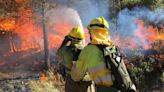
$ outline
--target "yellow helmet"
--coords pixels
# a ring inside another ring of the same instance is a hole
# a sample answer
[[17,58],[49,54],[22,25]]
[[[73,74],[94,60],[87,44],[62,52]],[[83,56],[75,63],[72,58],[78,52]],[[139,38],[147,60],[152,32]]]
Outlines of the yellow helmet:
[[91,39],[91,44],[98,44],[105,45],[109,46],[113,44],[112,43],[110,36],[109,29],[108,31],[109,26],[107,21],[102,17],[99,17],[94,19],[90,22],[90,26],[89,24],[88,27]]
[[69,36],[76,38],[83,39],[84,39],[84,32],[82,28],[83,27],[78,26],[76,27],[74,27],[69,34]]
[[104,17],[100,17],[93,19],[88,26],[89,31],[93,26],[95,26],[105,28],[107,28],[108,30],[109,26],[109,25],[107,21],[106,21]]

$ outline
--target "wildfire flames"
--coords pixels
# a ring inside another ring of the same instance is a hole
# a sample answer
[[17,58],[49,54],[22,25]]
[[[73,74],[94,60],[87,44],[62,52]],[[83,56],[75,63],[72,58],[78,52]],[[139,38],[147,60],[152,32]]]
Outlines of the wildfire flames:
[[[43,32],[42,27],[40,22],[36,22],[36,19],[33,19],[33,15],[34,16],[30,8],[28,9],[26,8],[30,6],[22,3],[26,0],[15,0],[16,2],[16,3],[20,4],[20,6],[16,13],[20,17],[18,18],[11,18],[0,16],[0,30],[3,32],[10,32],[10,34],[6,33],[3,35],[9,35],[5,37],[10,40],[6,40],[8,41],[10,49],[4,52],[11,52],[26,51],[30,49],[37,49],[38,51],[42,51],[44,46],[43,41],[44,43],[43,36]],[[58,48],[61,43],[65,35],[66,36],[72,28],[73,26],[69,21],[59,19],[61,20],[54,20],[55,22],[56,23],[46,22],[45,26],[46,26],[47,35],[49,49],[54,48]],[[3,43],[1,44],[5,44],[7,43]],[[39,21],[41,21],[40,19]],[[41,18],[41,15],[40,16]]]
[[114,44],[115,44],[121,48],[126,49],[124,48],[133,49],[139,48],[148,49],[153,49],[151,45],[151,44],[156,42],[159,41],[163,41],[164,39],[164,30],[162,27],[161,30],[157,30],[159,29],[157,27],[153,27],[151,24],[147,25],[145,25],[143,20],[141,20],[137,19],[137,21],[136,19],[137,29],[133,30],[130,31],[134,31],[135,38],[134,36],[132,37],[128,36],[130,37],[122,37],[121,34],[115,34],[113,38]]
[[[13,40],[13,46],[11,46],[11,51],[23,51],[32,48],[37,48],[40,50],[44,49],[43,48],[43,40],[42,27],[38,25],[34,22],[34,20],[26,18],[20,18],[20,19],[16,21],[13,19],[2,19],[1,17],[1,20],[3,20],[0,24],[0,29],[3,30],[7,30],[7,31],[11,30],[16,33],[19,37],[20,42],[17,42],[17,39]],[[49,48],[57,48],[61,43],[65,35],[67,35],[73,26],[72,24],[67,21],[59,22],[59,21],[55,23],[57,24],[47,24],[47,28],[50,29],[51,29],[48,33]],[[152,25],[145,26],[143,21],[141,20],[136,20],[138,27],[135,31],[135,35],[142,40],[147,42],[149,43],[153,43],[160,40],[164,40],[164,30],[159,31],[157,27],[153,27]],[[137,46],[141,46],[141,44],[131,37],[122,38],[120,35],[121,34],[116,34],[113,39],[114,39],[114,43],[122,48],[128,48],[130,49],[137,48]],[[150,46],[144,46],[144,48],[150,48]],[[86,34],[87,38],[89,38],[87,33]],[[88,31],[84,31],[86,32]]]
[[43,71],[41,74],[41,81],[47,81],[48,78],[47,77],[45,73]]
[[[22,19],[18,20],[16,24],[10,24],[12,23],[16,23],[13,21],[8,21],[4,24],[1,26],[0,27],[1,29],[6,30],[13,30],[12,32],[16,33],[18,35],[19,39],[18,38],[14,39],[11,40],[13,40],[13,44],[11,45],[14,45],[10,47],[12,47],[11,51],[22,51],[32,48],[37,48],[41,50],[43,49],[43,37],[42,30],[41,26],[35,24],[33,20],[30,20],[26,21],[27,23],[22,24],[22,20],[20,20]],[[65,35],[67,35],[73,26],[68,22],[64,21],[66,22],[61,23],[59,22],[58,24],[49,26],[47,26],[51,28],[48,28],[48,29],[52,28],[51,29],[51,31],[48,31],[48,36],[49,48],[58,47],[61,43]]]
[[[9,37],[10,41],[10,52],[23,51],[25,51],[29,49],[38,49],[39,51],[43,50],[44,45],[43,44],[44,40],[43,39],[42,25],[41,27],[40,23],[36,23],[34,19],[32,18],[33,14],[29,9],[28,11],[25,7],[27,6],[21,6],[18,11],[18,15],[22,15],[20,17],[16,19],[12,18],[8,18],[0,17],[0,30],[9,31],[13,32],[13,33],[17,34],[17,37]],[[143,21],[138,19],[137,19],[136,23],[138,26],[138,28],[134,30],[134,35],[142,41],[135,40],[137,39],[133,37],[121,37],[121,34],[115,34],[113,38],[114,44],[122,48],[127,48],[131,49],[141,47],[146,48],[150,48],[151,46],[140,43],[142,42],[153,43],[160,40],[164,40],[164,32],[163,27],[161,31],[159,31],[157,27],[153,27],[151,24],[147,25],[145,25]],[[64,37],[65,36],[69,33],[73,26],[68,20],[55,20],[54,19],[55,23],[52,23],[46,22],[46,30],[48,34],[48,38],[49,48],[58,48],[62,41]],[[86,42],[88,42],[89,38],[89,36],[85,28],[84,28],[86,36]],[[25,0],[16,0],[17,3],[20,3],[24,1]]]
[[20,3],[24,1],[25,0],[14,0],[18,3]]
[[0,30],[4,30],[8,31],[13,29],[15,25],[15,20],[12,18],[4,19],[6,18],[0,17],[0,22],[1,20],[0,25]]
[[164,40],[164,31],[163,28],[161,32],[160,33],[157,27],[153,27],[152,25],[147,25],[149,26],[145,27],[144,22],[141,20],[137,20],[138,28],[135,32],[136,36],[137,36],[142,39],[151,43],[152,43],[159,40]]
[[[17,34],[18,37],[9,37],[11,41],[10,48],[11,46],[10,50],[11,52],[24,51],[30,49],[36,48],[40,51],[41,50],[43,50],[43,36],[42,27],[38,24],[31,18],[32,14],[31,12],[23,10],[23,9],[21,9],[21,12],[18,12],[22,15],[25,15],[16,20],[12,19],[6,19],[2,18],[0,19],[4,21],[1,21],[0,24],[0,29],[3,30],[8,31],[12,31],[12,32]],[[58,48],[61,43],[65,35],[67,35],[71,29],[72,29],[73,25],[67,21],[63,21],[61,22],[56,22],[56,24],[51,24],[47,23],[46,26],[47,27],[46,30],[48,34],[48,36],[49,48]],[[22,10],[24,11],[22,13]]]

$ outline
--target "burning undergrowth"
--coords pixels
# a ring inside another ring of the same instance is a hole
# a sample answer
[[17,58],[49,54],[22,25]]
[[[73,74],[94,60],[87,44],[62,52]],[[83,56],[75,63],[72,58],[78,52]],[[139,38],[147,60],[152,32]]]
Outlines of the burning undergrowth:
[[125,9],[119,12],[117,19],[117,25],[113,27],[112,25],[112,28],[110,32],[111,32],[114,43],[127,53],[130,53],[127,51],[131,50],[140,51],[138,52],[143,52],[142,54],[146,53],[146,51],[151,49],[153,50],[162,49],[164,46],[163,42],[164,40],[164,31],[163,26],[164,26],[163,22],[164,20],[163,11],[161,10],[157,10],[151,11],[148,9],[141,7],[135,7],[135,8],[131,10]]
[[[119,12],[117,17],[113,18],[110,15],[112,7],[110,0],[104,0],[101,2],[93,0],[90,1],[86,0],[76,1],[70,0],[69,2],[65,0],[50,0],[46,3],[45,12],[45,22],[46,30],[48,34],[48,44],[50,51],[51,61],[55,61],[54,56],[55,58],[55,52],[60,45],[63,39],[70,31],[73,27],[79,25],[83,26],[84,24],[84,28],[86,35],[86,45],[89,41],[88,31],[86,28],[90,20],[96,17],[101,16],[105,17],[109,20],[110,28],[110,33],[112,37],[114,44],[120,47],[121,51],[128,56],[132,56],[145,54],[149,53],[152,54],[160,52],[160,54],[163,53],[162,50],[164,44],[163,39],[164,41],[164,37],[163,20],[164,22],[163,10],[159,9],[153,11],[146,8],[140,7],[136,7],[130,10],[124,9]],[[38,11],[33,12],[33,8],[26,4],[21,4],[26,1],[23,0],[19,0],[15,1],[20,4],[17,12],[16,12],[18,16],[16,18],[0,16],[0,21],[1,19],[0,26],[0,43],[2,44],[0,50],[1,57],[0,58],[2,66],[7,62],[14,61],[14,62],[29,61],[37,61],[43,62],[44,52],[43,54],[44,48],[44,42],[43,37],[42,22],[43,16],[39,13],[42,9],[37,9]],[[117,20],[113,23],[112,19]],[[32,55],[36,57],[32,57]],[[50,7],[52,8],[47,8]],[[43,7],[38,7],[41,8]]]
[[[48,45],[50,52],[50,61],[56,61],[54,57],[55,57],[55,53],[57,49],[60,45],[65,36],[69,33],[72,28],[73,27],[78,25],[83,26],[86,34],[86,45],[89,41],[88,31],[86,28],[89,23],[89,21],[96,17],[100,16],[104,16],[108,21],[110,25],[110,33],[113,41],[115,45],[119,46],[124,55],[129,58],[126,58],[127,62],[131,61],[134,62],[131,66],[136,66],[133,71],[134,75],[133,78],[139,77],[138,78],[142,77],[141,80],[134,79],[139,85],[142,80],[143,76],[139,76],[141,75],[148,74],[143,77],[147,78],[152,72],[156,74],[155,71],[161,70],[162,66],[161,61],[164,61],[164,17],[163,15],[164,11],[160,9],[154,10],[150,10],[146,8],[142,7],[136,7],[130,10],[126,9],[120,10],[117,17],[111,18],[110,14],[112,6],[110,5],[112,0],[101,0],[101,2],[97,0],[82,0],[78,1],[72,0],[49,0],[46,5],[45,17],[45,21],[46,31],[48,34]],[[29,5],[21,5],[20,6],[16,13],[20,16],[14,17],[8,17],[0,16],[0,46],[1,44],[0,53],[0,68],[1,72],[23,71],[26,70],[32,71],[35,70],[40,71],[43,67],[40,65],[44,64],[44,46],[43,33],[42,22],[43,16],[38,12],[32,11],[32,7],[25,9]],[[47,78],[43,72],[41,79],[43,80],[47,80]],[[27,0],[16,0],[15,1],[20,4]],[[53,5],[50,9],[46,7]],[[158,65],[156,61],[160,62]],[[153,69],[149,67],[152,66],[154,70]],[[40,11],[42,9],[37,9]],[[11,74],[13,78],[14,75]],[[150,69],[150,71],[146,68]],[[30,74],[29,72],[26,73]],[[115,20],[115,22],[112,21]]]
[[[17,18],[7,18],[3,16],[1,16],[0,20],[2,20],[0,23],[0,42],[1,46],[0,53],[1,54],[0,58],[1,72],[18,72],[23,71],[23,72],[27,70],[30,71],[39,71],[43,68],[42,66],[44,63],[44,42],[43,38],[42,19],[42,15],[38,15],[40,14],[32,11],[32,8],[26,9],[26,3],[25,5],[23,4],[18,10],[17,12],[18,16]],[[45,24],[47,33],[48,43],[48,47],[50,51],[50,57],[51,61],[55,61],[55,52],[61,43],[64,37],[65,36],[69,33],[73,26],[82,25],[80,18],[78,14],[74,9],[63,6],[57,5],[59,6],[55,6],[55,8],[50,9],[45,12]],[[37,16],[37,19],[33,18]]]
[[116,21],[117,25],[113,27],[112,25],[112,28],[110,32],[111,32],[114,43],[115,44],[120,47],[121,50],[125,56],[124,57],[126,64],[127,62],[127,67],[133,80],[137,87],[141,92],[153,91],[158,90],[163,90],[163,78],[164,80],[163,71],[164,62],[163,64],[164,56],[164,28],[163,30],[164,24],[164,18],[163,13],[164,11],[160,9],[154,10],[150,10],[146,8],[142,7],[136,7],[130,10],[128,9],[121,10],[118,15]]
[[[124,9],[119,11],[117,17],[111,18],[112,15],[111,15],[113,11],[112,0],[102,0],[101,2],[94,0],[89,0],[91,1],[86,0],[76,1],[72,0],[66,1],[68,0],[55,0],[50,2],[55,2],[62,5],[73,8],[73,9],[77,10],[78,14],[79,14],[81,19],[85,29],[89,23],[89,21],[96,17],[100,16],[104,16],[107,19],[111,26],[110,27],[110,31],[114,44],[115,44],[121,48],[123,52],[128,54],[131,50],[134,50],[142,54],[146,54],[148,50],[148,54],[151,48],[152,51],[153,50],[159,47],[163,47],[164,34],[163,29],[164,24],[163,23],[164,20],[163,11],[162,9],[150,10],[148,8],[142,7],[134,7],[134,8],[130,10],[127,8]],[[85,41],[89,42],[88,37],[86,38],[87,40]],[[114,19],[117,22],[113,22]],[[135,56],[135,54],[132,54],[132,56]],[[156,45],[153,44],[155,43]]]
[[[161,14],[163,14],[163,10],[158,9],[153,11],[146,8],[140,7],[136,7],[131,10],[125,9],[120,11],[116,19],[116,25],[112,25],[112,21],[109,20],[109,22],[111,25],[110,30],[114,43],[120,47],[120,48],[127,49],[148,49],[152,48],[152,44],[158,41],[162,41],[161,44],[163,45],[164,36],[163,27],[164,16]],[[110,18],[110,11],[109,13],[111,6],[109,5],[103,6],[103,4],[108,3],[110,4],[112,2],[109,0],[104,0],[101,2],[96,1],[92,0],[88,2],[84,0],[83,0],[79,2],[73,1],[67,2],[66,0],[62,0],[62,1],[57,0],[51,1],[52,0],[48,1],[53,3],[54,8],[51,8],[45,12],[46,26],[46,30],[48,33],[49,48],[57,48],[61,43],[61,42],[65,35],[67,35],[73,26],[81,25],[81,27],[83,22],[84,28],[85,29],[91,19],[92,19],[99,16],[104,16],[108,19]],[[17,14],[20,15],[19,18],[12,18],[0,17],[1,22],[0,24],[1,34],[8,35],[9,42],[10,48],[8,52],[13,52],[24,51],[29,49],[36,48],[41,51],[43,50],[43,38],[41,22],[42,18],[42,15],[37,15],[37,12],[34,13],[31,7],[29,11],[25,7],[28,5],[23,5],[18,8]],[[24,0],[16,0],[17,3],[21,3],[25,1]],[[38,19],[35,19],[34,17],[38,16]],[[6,33],[10,31],[11,35]],[[85,7],[81,5],[86,5],[86,7]]]

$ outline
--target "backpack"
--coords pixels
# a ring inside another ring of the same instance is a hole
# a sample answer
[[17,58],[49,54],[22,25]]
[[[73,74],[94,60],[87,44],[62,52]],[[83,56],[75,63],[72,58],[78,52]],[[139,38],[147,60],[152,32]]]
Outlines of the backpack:
[[[123,60],[121,55],[117,47],[113,45],[111,46],[107,46],[109,47],[102,45],[97,45],[97,46],[103,53],[105,61],[106,66],[109,70],[109,65],[110,65],[112,73],[114,76],[113,80],[114,82],[114,86],[120,90],[122,91],[120,92],[136,92],[136,90],[135,86],[132,82],[129,75]],[[133,88],[134,86],[134,90]]]

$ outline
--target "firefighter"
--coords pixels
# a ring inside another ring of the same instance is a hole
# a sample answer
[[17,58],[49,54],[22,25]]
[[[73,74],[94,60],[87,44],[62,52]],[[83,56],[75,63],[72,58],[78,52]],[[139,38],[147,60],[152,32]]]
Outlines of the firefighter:
[[111,75],[111,71],[110,71],[107,69],[105,64],[104,61],[103,53],[100,50],[96,45],[104,45],[108,46],[112,45],[112,42],[110,38],[108,30],[109,26],[106,20],[102,17],[98,17],[98,18],[93,19],[88,26],[88,28],[90,35],[90,39],[91,41],[89,45],[84,48],[80,54],[78,59],[76,63],[72,68],[71,72],[71,76],[74,81],[80,81],[85,75],[87,71],[88,73],[91,78],[95,83],[96,88],[96,92],[118,92],[118,91],[113,85],[112,77]]
[[[136,92],[136,90],[135,85],[133,85],[128,74],[126,70],[126,68],[121,60],[123,60],[115,54],[113,53],[117,51],[116,48],[116,46],[114,46],[109,35],[109,30],[108,32],[109,26],[106,20],[102,17],[98,17],[98,18],[93,19],[88,26],[88,28],[90,36],[90,40],[91,40],[90,44],[83,49],[80,54],[77,61],[76,60],[76,64],[73,65],[71,72],[71,76],[74,81],[80,81],[85,75],[87,71],[89,75],[92,80],[94,81],[96,89],[96,92],[132,92]],[[115,65],[110,65],[113,64],[108,62],[112,62],[115,61],[118,63],[120,63],[121,68],[117,69],[114,70],[113,67]],[[103,52],[103,50],[99,47],[101,46],[110,47],[108,52]],[[114,55],[119,58],[110,58],[103,56],[107,53],[112,56],[113,55]],[[118,87],[119,86],[117,85],[125,81],[119,80],[123,78],[123,80],[127,81],[126,86],[123,86],[122,85]],[[115,76],[116,72],[118,73],[116,74],[122,74],[119,78]],[[113,61],[106,62],[107,58],[111,60]],[[114,79],[118,79],[117,81],[118,84],[116,84],[116,80]],[[124,74],[128,75],[124,77]],[[126,90],[126,91],[123,89],[125,88]],[[110,54],[111,52],[112,54],[112,55]],[[127,87],[127,90],[126,88],[125,87]]]
[[77,59],[80,52],[84,47],[84,30],[83,32],[82,27],[78,26],[76,28],[75,26],[67,36],[65,36],[65,38],[57,52],[57,55],[59,63],[59,69],[58,69],[60,73],[61,73],[64,78],[66,83],[65,84],[65,92],[89,92],[91,91],[87,88],[91,85],[91,81],[90,80],[77,82],[73,81],[70,75],[70,71],[72,67],[73,64],[73,62],[74,64]]

